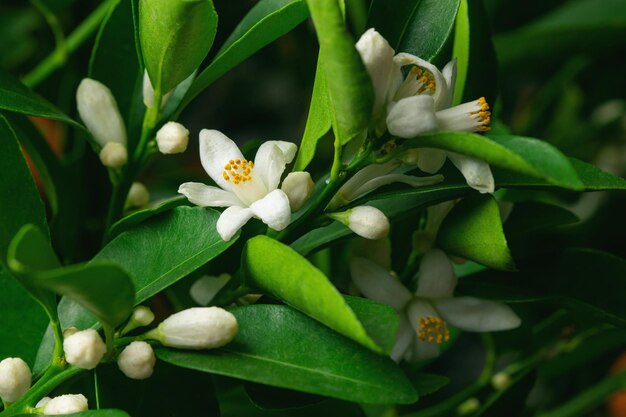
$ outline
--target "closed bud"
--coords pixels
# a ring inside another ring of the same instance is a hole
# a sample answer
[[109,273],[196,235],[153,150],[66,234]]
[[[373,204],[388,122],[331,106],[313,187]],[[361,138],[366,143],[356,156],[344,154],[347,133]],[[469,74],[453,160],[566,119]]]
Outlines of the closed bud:
[[126,146],[127,140],[125,125],[120,113],[115,98],[107,86],[93,79],[85,78],[80,82],[76,95],[78,111],[81,118],[96,141],[103,147],[109,143],[117,143]]
[[64,339],[63,346],[67,362],[79,368],[86,369],[93,369],[99,364],[107,349],[105,345],[97,331],[93,329],[87,329],[75,333]]
[[335,220],[339,221],[349,227],[353,232],[362,237],[374,240],[383,238],[387,236],[390,227],[388,219],[379,209],[369,206],[359,206],[352,209],[339,213],[332,213],[328,215]]
[[511,378],[507,373],[503,372],[499,372],[492,376],[491,383],[492,387],[496,390],[501,391],[507,388],[511,383]]
[[204,276],[195,281],[191,286],[189,292],[192,299],[200,306],[207,306],[217,294],[228,282],[232,277],[228,274],[221,274],[218,276]]
[[111,142],[106,144],[100,152],[99,157],[103,165],[110,168],[119,168],[124,165],[125,165],[128,159],[128,154],[126,146],[122,144],[114,142]]
[[[148,75],[147,71],[144,71],[143,84],[143,99],[144,105],[148,108],[152,108],[154,105],[154,90],[152,84]],[[161,101],[161,109],[166,105],[173,92],[173,90],[163,95]]]
[[72,326],[63,331],[63,337],[66,338],[78,332],[80,330],[73,326]]
[[37,403],[36,408],[43,408],[43,415],[61,415],[77,413],[88,410],[88,400],[83,394],[67,394],[51,398],[45,397]]
[[145,185],[139,182],[133,182],[130,188],[127,198],[127,205],[131,207],[140,207],[144,206],[149,203],[150,196],[149,192]]
[[128,345],[124,349],[120,354],[117,361],[119,369],[128,377],[132,379],[140,380],[149,378],[152,374],[156,362],[156,358],[153,349],[148,343],[141,341],[135,341]]
[[219,307],[197,307],[184,310],[169,317],[160,324],[157,329],[147,333],[146,337],[158,340],[165,346],[187,349],[211,349],[223,346],[230,342],[236,336],[238,329],[238,322],[233,314]]
[[308,200],[313,192],[314,188],[314,183],[309,172],[292,172],[287,175],[282,184],[281,189],[287,196],[289,200],[291,211],[295,212],[301,209]]
[[121,332],[122,335],[126,334],[131,331],[135,329],[140,327],[144,327],[150,325],[154,321],[155,317],[153,312],[148,307],[144,306],[137,306],[134,310],[126,325]]
[[187,148],[189,140],[189,132],[182,124],[175,122],[168,122],[161,127],[157,133],[156,136],[157,145],[160,152],[164,154],[175,154],[184,152]]
[[0,398],[7,403],[12,403],[18,400],[30,388],[32,379],[31,371],[26,363],[20,358],[6,358],[0,362]]

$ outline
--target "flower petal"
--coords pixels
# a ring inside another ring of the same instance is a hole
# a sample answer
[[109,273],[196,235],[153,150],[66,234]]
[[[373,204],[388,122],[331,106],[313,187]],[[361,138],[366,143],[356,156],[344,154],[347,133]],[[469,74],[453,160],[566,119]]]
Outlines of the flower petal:
[[224,134],[216,130],[203,129],[199,134],[200,150],[200,157],[203,168],[218,186],[231,192],[233,184],[225,179],[223,175],[225,165],[231,160],[244,159],[239,149],[235,143]]
[[422,298],[442,298],[452,296],[457,282],[452,263],[446,254],[440,249],[431,249],[423,255],[419,270],[417,273],[417,291],[414,292],[416,296]]
[[242,227],[246,224],[249,219],[253,217],[253,213],[251,209],[237,206],[230,206],[220,216],[216,225],[217,231],[225,242],[226,241],[230,240],[236,233]]
[[362,294],[371,299],[389,305],[398,311],[403,308],[412,297],[411,293],[397,280],[390,275],[389,272],[370,260],[363,258],[352,258],[350,265],[351,277],[356,286]]
[[222,274],[218,276],[211,276],[207,275],[203,276],[194,282],[189,289],[189,293],[192,299],[199,305],[204,306],[208,306],[209,304],[217,294],[228,282],[231,278],[231,276],[227,274]]
[[450,152],[448,152],[448,156],[453,163],[461,172],[465,178],[468,185],[481,193],[493,193],[495,188],[495,182],[489,165],[484,161],[474,158]]
[[419,134],[433,131],[437,129],[437,121],[434,106],[434,102],[433,97],[426,95],[417,95],[401,99],[397,102],[390,103],[387,118],[387,124],[389,132],[393,135],[403,138],[412,138]]
[[438,300],[437,299],[434,303],[437,310],[443,318],[453,325],[463,330],[469,331],[482,332],[505,330],[516,328],[521,324],[521,320],[509,306],[500,303],[469,297],[458,297]]
[[429,360],[433,359],[439,356],[440,352],[439,345],[434,343],[426,342],[416,338],[411,350],[410,348],[405,355],[405,360],[412,363]]
[[412,351],[408,351],[405,357],[405,359],[412,362],[431,359],[439,355],[439,346],[435,343],[420,340],[417,336],[421,329],[420,323],[420,319],[429,317],[438,319],[439,315],[430,302],[419,299],[414,299],[409,305],[407,309],[408,318],[414,330],[415,343]]
[[254,171],[265,185],[268,191],[275,190],[278,186],[282,174],[286,165],[292,161],[298,147],[293,143],[281,141],[267,141],[260,146],[256,154],[254,164]]
[[391,359],[398,362],[403,358],[407,351],[407,350],[411,348],[411,344],[415,341],[416,337],[412,327],[409,321],[405,315],[401,313],[398,329],[396,336],[396,340],[394,346],[390,355]]
[[364,184],[371,180],[384,175],[392,171],[401,165],[400,161],[394,159],[383,164],[372,164],[365,167],[352,176],[349,180],[345,182],[337,193],[338,199],[339,197],[347,203],[360,195],[355,192]]
[[190,202],[196,205],[204,207],[220,207],[243,206],[243,203],[238,199],[236,195],[229,191],[226,191],[216,187],[208,186],[204,184],[195,182],[188,182],[180,185],[178,192],[186,196]]
[[418,168],[424,172],[433,174],[439,171],[445,162],[446,160],[446,152],[438,149],[428,148],[420,148],[418,156]]
[[416,65],[430,72],[433,76],[435,80],[435,92],[433,96],[435,107],[438,110],[445,107],[442,99],[440,98],[448,96],[448,85],[442,73],[433,65],[427,61],[407,53],[399,53],[394,57],[394,61],[398,66],[412,65]]
[[444,180],[443,175],[437,175],[426,177],[419,177],[403,174],[387,174],[370,180],[354,191],[354,197],[350,200],[368,193],[382,186],[394,183],[403,183],[411,186],[412,187],[421,187],[436,184]]
[[271,228],[278,231],[283,230],[290,223],[291,217],[291,212],[288,197],[282,190],[278,189],[272,191],[264,197],[254,202],[250,207],[254,216],[260,219]]
[[441,108],[447,108],[451,106],[454,94],[457,72],[457,62],[455,58],[446,65],[442,71],[443,78],[445,79],[447,85],[447,89],[446,94],[442,94],[441,101]]

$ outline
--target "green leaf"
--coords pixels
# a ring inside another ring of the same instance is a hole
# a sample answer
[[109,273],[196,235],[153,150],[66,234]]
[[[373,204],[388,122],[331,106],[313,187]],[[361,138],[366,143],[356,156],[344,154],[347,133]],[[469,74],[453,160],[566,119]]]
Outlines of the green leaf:
[[156,215],[182,205],[189,205],[188,201],[186,197],[178,197],[164,202],[153,208],[138,210],[119,220],[111,226],[109,233],[109,238],[113,238],[125,231],[138,226],[138,225]]
[[177,351],[160,348],[156,350],[157,356],[162,360],[179,366],[285,388],[363,403],[401,404],[414,402],[418,399],[415,391],[399,368],[389,358],[377,355],[342,337],[325,327],[286,306],[274,305],[254,305],[231,310],[239,322],[240,331],[232,343],[218,350],[203,352]]
[[313,266],[309,261],[287,246],[275,240],[265,236],[257,236],[247,241],[242,258],[242,266],[245,272],[245,284],[265,292],[285,302],[333,329],[338,332],[377,352],[381,351],[380,347],[372,340],[355,314],[338,291],[323,273]]
[[[2,169],[0,173],[0,199],[2,206],[0,213],[0,263],[5,263],[7,251],[10,242],[21,227],[28,223],[36,224],[48,237],[48,231],[45,208],[40,198],[36,187],[19,145],[17,136],[15,131],[4,116],[0,115],[0,155],[2,155]],[[0,93],[1,101],[4,93]],[[2,79],[0,75],[0,84]]]
[[86,132],[86,129],[80,124],[70,118],[45,99],[21,83],[10,74],[0,69],[0,109],[32,116],[37,116],[60,121],[81,129]]
[[110,409],[104,409],[100,410],[94,410],[83,412],[71,414],[74,417],[130,417],[130,415],[124,411],[120,410]]
[[323,71],[322,56],[320,53],[318,60],[316,71],[314,84],[308,116],[305,128],[294,167],[292,171],[303,171],[313,159],[318,142],[331,128],[331,113],[327,88],[326,81]]
[[398,313],[394,310],[389,305],[378,303],[362,297],[344,296],[345,300],[349,306],[356,315],[367,332],[376,342],[381,347],[385,353],[390,354],[395,343],[397,330],[399,325],[399,318]]
[[546,180],[554,185],[575,190],[582,190],[584,185],[578,177],[568,158],[548,143],[535,139],[523,137],[503,135],[488,137],[472,133],[456,132],[438,132],[422,135],[405,141],[399,146],[398,153],[410,148],[436,148],[450,151],[481,159],[493,166],[517,172]]
[[369,127],[374,99],[374,94],[369,76],[355,47],[355,42],[346,28],[338,0],[310,0],[307,2],[315,26],[320,46],[321,61],[327,87],[333,128],[339,144],[344,145],[361,135]]
[[453,208],[444,219],[437,234],[437,246],[449,254],[456,255],[482,264],[495,269],[510,270],[516,269],[508,247],[502,226],[498,204],[491,195],[474,194],[464,199]]
[[523,236],[531,236],[536,233],[552,228],[575,223],[579,220],[577,216],[568,210],[555,205],[538,202],[516,202],[513,210],[508,218],[504,227],[507,235],[512,240],[518,239]]
[[164,94],[168,92],[194,72],[200,65],[210,50],[216,33],[218,17],[211,0],[139,0],[139,31],[141,47],[145,65],[155,90]]
[[430,61],[439,56],[449,38],[452,31],[459,6],[459,0],[373,0],[368,17],[368,27],[373,27],[383,35],[397,52],[406,52]]
[[10,274],[0,263],[0,294],[2,294],[2,314],[0,314],[0,358],[13,357],[20,357],[32,367],[40,341],[45,332],[48,325],[48,317],[29,294]]
[[183,108],[195,97],[217,79],[260,49],[277,39],[294,28],[308,17],[308,11],[304,0],[260,0],[242,20],[229,37],[209,66],[200,73],[191,86],[179,110]]
[[505,414],[510,414],[510,410],[523,410],[525,406],[527,398],[537,379],[537,375],[533,367],[528,367],[519,375],[515,377],[507,387],[494,393],[489,397],[475,414],[476,417],[499,417]]
[[457,60],[457,75],[455,85],[453,86],[454,90],[453,105],[457,105],[461,103],[465,88],[470,58],[470,22],[468,10],[468,0],[460,0],[459,9],[455,21],[455,27],[453,45],[452,57]]

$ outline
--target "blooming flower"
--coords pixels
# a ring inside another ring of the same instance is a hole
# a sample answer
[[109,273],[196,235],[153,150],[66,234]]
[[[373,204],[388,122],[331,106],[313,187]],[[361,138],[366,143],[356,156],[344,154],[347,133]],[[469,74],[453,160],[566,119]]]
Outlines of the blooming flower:
[[426,360],[436,357],[439,353],[439,346],[450,339],[449,324],[463,330],[479,332],[506,330],[518,327],[521,322],[518,316],[508,306],[498,303],[470,297],[452,297],[457,282],[451,262],[444,252],[438,249],[432,249],[424,254],[418,273],[418,284],[416,292],[412,293],[387,271],[375,263],[364,258],[354,258],[351,263],[351,274],[354,283],[365,296],[376,301],[390,305],[400,314],[400,322],[394,347],[391,354],[392,359],[398,361],[403,358],[410,361]]
[[185,195],[192,203],[205,207],[227,207],[217,221],[217,230],[223,240],[229,240],[252,217],[260,219],[272,229],[282,230],[290,223],[291,211],[287,194],[278,188],[285,166],[292,161],[297,149],[295,144],[282,141],[268,141],[262,144],[256,154],[254,162],[246,160],[235,143],[219,131],[203,129],[200,133],[200,157],[204,169],[220,188],[193,182],[188,182],[181,185],[178,192]]
[[[400,53],[394,56],[394,51],[385,39],[372,28],[362,35],[356,46],[373,83],[376,96],[374,115],[377,131],[382,133],[386,126],[391,134],[403,138],[412,138],[419,134],[442,130],[476,132],[489,130],[490,116],[489,106],[483,97],[451,108],[456,76],[456,61],[450,61],[441,72],[433,65],[426,61],[408,53]],[[448,157],[463,174],[469,185],[482,193],[493,192],[494,182],[489,165],[478,159],[451,152],[427,148],[421,150],[418,165],[423,172],[436,173]],[[403,81],[401,68],[408,65],[413,66]],[[386,107],[386,118],[383,112]]]

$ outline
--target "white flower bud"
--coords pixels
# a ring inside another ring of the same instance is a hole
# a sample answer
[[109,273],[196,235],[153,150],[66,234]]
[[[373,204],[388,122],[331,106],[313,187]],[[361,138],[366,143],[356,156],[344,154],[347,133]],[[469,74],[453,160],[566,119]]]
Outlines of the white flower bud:
[[53,398],[45,396],[47,397],[44,397],[36,403],[35,408],[40,408],[45,406],[45,405]]
[[144,206],[149,203],[150,196],[149,192],[145,185],[139,182],[133,182],[130,188],[127,198],[127,204],[132,207],[140,207]]
[[497,372],[491,379],[491,383],[492,387],[496,390],[501,391],[505,389],[510,385],[512,381],[510,376],[507,373],[503,372]]
[[187,148],[189,140],[189,132],[182,124],[175,122],[168,122],[161,127],[157,133],[156,136],[157,145],[160,152],[164,154],[175,154],[184,152]]
[[18,400],[30,388],[32,379],[31,371],[25,361],[20,358],[6,358],[0,362],[0,397],[4,402],[12,403]]
[[118,143],[125,146],[127,142],[126,129],[115,99],[110,89],[103,84],[92,79],[86,78],[80,82],[76,95],[78,111],[81,118],[97,142],[103,147],[109,143]]
[[134,309],[132,314],[131,319],[139,325],[137,326],[148,326],[154,321],[155,317],[153,312],[148,307],[144,306],[139,306]]
[[[55,397],[43,403],[43,415],[62,415],[76,413],[88,410],[88,400],[83,394],[68,394]],[[44,397],[37,405],[37,407],[41,407],[40,403],[48,397]]]
[[213,276],[204,276],[195,281],[191,286],[189,292],[192,299],[200,306],[207,306],[217,294],[227,283],[232,277],[228,274],[221,274],[217,277]]
[[164,320],[155,331],[149,332],[147,336],[151,337],[154,333],[156,339],[166,346],[187,349],[208,349],[217,348],[226,345],[236,336],[238,329],[237,320],[233,314],[219,307],[197,307],[181,311]]
[[97,366],[106,352],[106,346],[95,329],[87,329],[75,333],[64,339],[63,346],[67,362],[79,368],[86,369],[92,369]]
[[156,359],[153,349],[148,343],[141,341],[135,341],[128,345],[124,349],[120,354],[117,361],[120,370],[128,377],[132,379],[140,380],[149,378],[152,375]]
[[282,191],[286,194],[289,200],[291,211],[295,212],[301,209],[308,200],[313,192],[314,188],[314,183],[312,180],[311,175],[307,172],[290,172],[284,180],[281,187]]
[[118,168],[122,166],[127,163],[128,157],[128,153],[125,145],[115,142],[111,142],[106,144],[100,152],[99,156],[102,164],[107,167],[114,168]]
[[80,330],[73,326],[72,326],[63,331],[63,337],[66,338],[78,332]]
[[329,217],[341,222],[350,228],[353,232],[362,237],[373,240],[385,238],[389,231],[390,226],[387,217],[377,208],[369,206],[359,206],[352,209],[339,213],[330,213]]
[[[143,99],[144,105],[148,108],[152,108],[154,104],[154,90],[147,72],[148,71],[144,71],[143,84]],[[174,90],[164,94],[161,100],[161,109],[166,105]]]

